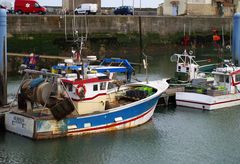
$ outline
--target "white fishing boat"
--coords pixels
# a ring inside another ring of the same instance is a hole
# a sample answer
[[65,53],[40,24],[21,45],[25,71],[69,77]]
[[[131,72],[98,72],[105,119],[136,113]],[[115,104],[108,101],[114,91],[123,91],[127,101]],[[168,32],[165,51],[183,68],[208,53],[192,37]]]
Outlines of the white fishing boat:
[[[196,57],[192,55],[192,53],[190,50],[190,55],[186,50],[182,53],[184,54],[176,54],[172,55],[170,59],[172,62],[176,62],[176,68],[175,77],[168,80],[170,86],[176,86],[190,84],[194,79],[196,82],[196,79],[200,80],[201,79],[207,79],[208,81],[212,81],[213,79],[205,74],[205,73],[200,70],[205,70],[211,66],[212,68],[213,64],[209,65],[199,66],[199,65],[195,60]],[[206,60],[203,60],[200,62],[204,61],[208,61]]]
[[[152,117],[153,113],[161,94],[168,88],[168,83],[164,80],[148,82],[132,83],[124,85],[118,85],[117,87],[113,87],[113,82],[107,74],[99,73],[89,73],[84,76],[74,73],[66,74],[63,76],[59,74],[54,74],[42,71],[26,70],[25,79],[21,85],[17,95],[18,101],[18,106],[11,108],[10,112],[5,115],[5,126],[8,131],[34,139],[42,139],[76,135],[124,129],[134,127],[142,124],[146,122]],[[41,75],[41,78],[31,78],[37,74]]]
[[179,107],[180,106],[195,108],[205,110],[213,110],[228,107],[239,105],[240,105],[240,92],[239,94],[240,88],[240,67],[235,67],[231,62],[227,61],[225,61],[224,67],[219,67],[214,71],[212,73],[214,77],[214,82],[209,84],[203,84],[200,86],[194,86],[186,87],[186,88],[185,92],[177,92],[176,95],[176,103]]

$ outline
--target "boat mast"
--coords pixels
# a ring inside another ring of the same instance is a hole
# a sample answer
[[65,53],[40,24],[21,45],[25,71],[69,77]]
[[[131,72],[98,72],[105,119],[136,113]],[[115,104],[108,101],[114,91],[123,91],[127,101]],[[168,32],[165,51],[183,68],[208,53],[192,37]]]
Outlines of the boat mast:
[[[82,51],[84,48],[86,40],[87,42],[88,34],[88,29],[87,18],[85,14],[83,19],[83,16],[82,18],[84,22],[81,21],[80,25],[82,30],[80,35],[77,27],[76,15],[74,14],[73,13],[72,26],[72,35],[73,39],[68,39],[67,31],[67,27],[66,22],[67,22],[66,13],[65,14],[65,38],[67,42],[71,42],[75,45],[76,49],[75,51],[73,47],[72,49],[72,53],[77,56],[77,63],[80,64],[81,62],[81,68],[82,72],[81,72],[83,80],[85,77],[84,60],[82,55]],[[73,9],[75,8],[75,4],[73,0]],[[84,28],[86,30],[83,32]],[[85,37],[84,35],[85,32]],[[82,25],[83,23],[83,27]],[[78,54],[75,54],[76,53]]]

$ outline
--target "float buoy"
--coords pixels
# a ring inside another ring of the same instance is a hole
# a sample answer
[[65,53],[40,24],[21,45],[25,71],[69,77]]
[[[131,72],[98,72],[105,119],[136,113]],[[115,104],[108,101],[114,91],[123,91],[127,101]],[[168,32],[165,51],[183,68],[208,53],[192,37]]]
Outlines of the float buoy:
[[79,97],[79,98],[83,99],[84,98],[86,93],[86,89],[84,85],[82,84],[80,84],[77,86],[76,93]]

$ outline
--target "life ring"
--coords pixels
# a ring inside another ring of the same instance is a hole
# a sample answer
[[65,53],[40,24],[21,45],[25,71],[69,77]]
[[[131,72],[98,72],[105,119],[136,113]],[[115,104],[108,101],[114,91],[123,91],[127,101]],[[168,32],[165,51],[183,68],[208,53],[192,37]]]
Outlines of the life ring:
[[86,93],[86,89],[84,85],[82,84],[80,84],[77,86],[76,93],[80,98],[84,98]]

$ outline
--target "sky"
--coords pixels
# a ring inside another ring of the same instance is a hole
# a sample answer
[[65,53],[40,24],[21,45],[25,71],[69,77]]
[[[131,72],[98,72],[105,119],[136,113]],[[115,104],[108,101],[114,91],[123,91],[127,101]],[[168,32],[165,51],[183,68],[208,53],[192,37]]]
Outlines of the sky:
[[[133,5],[133,1],[134,1],[134,6],[138,8],[140,7],[140,1],[141,1],[141,7],[144,7],[157,8],[159,4],[161,4],[163,1],[164,0],[102,0],[102,7],[114,7],[121,6],[123,1],[124,5]],[[41,4],[39,5],[52,6],[61,6],[62,4],[62,0],[36,0]]]

